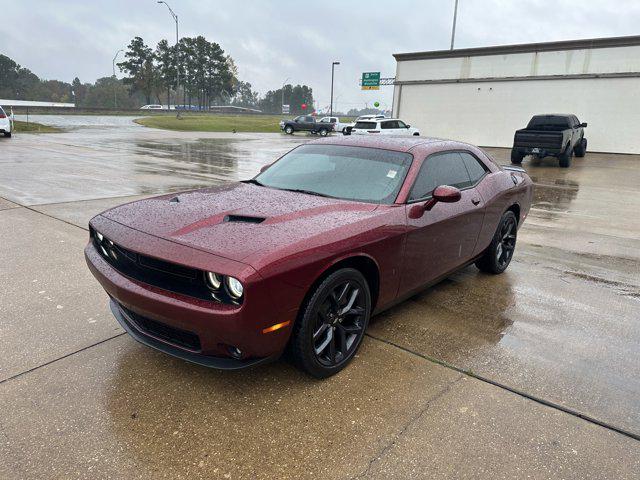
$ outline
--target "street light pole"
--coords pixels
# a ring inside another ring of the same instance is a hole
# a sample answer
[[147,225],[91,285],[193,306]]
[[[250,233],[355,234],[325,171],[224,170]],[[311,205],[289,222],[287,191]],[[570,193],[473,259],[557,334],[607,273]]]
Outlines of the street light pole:
[[334,115],[333,114],[333,102],[334,82],[334,70],[336,65],[340,65],[340,62],[338,62],[334,61],[333,63],[332,61],[332,69],[331,86],[331,90],[330,111],[330,116]]
[[[180,83],[180,72],[179,49],[179,26],[178,17],[173,11],[169,5],[163,0],[158,0],[157,3],[160,4],[165,4],[173,18],[175,22],[176,28],[176,43],[175,47],[176,63],[176,97],[174,102],[177,110],[177,106],[178,94]],[[177,116],[180,119],[180,115],[178,111]],[[167,106],[170,108],[170,105]]]
[[458,4],[458,0],[455,0],[454,13],[452,29],[451,40],[450,50],[454,50],[454,45],[455,35],[457,16]]
[[281,93],[281,106],[282,114],[284,114],[284,91],[286,83],[290,80],[290,77],[288,77],[283,83]]
[[116,52],[116,53],[113,59],[112,64],[113,69],[114,85],[114,109],[117,109],[117,85],[116,81],[117,79],[115,71],[115,62],[119,54],[125,50],[121,49]]

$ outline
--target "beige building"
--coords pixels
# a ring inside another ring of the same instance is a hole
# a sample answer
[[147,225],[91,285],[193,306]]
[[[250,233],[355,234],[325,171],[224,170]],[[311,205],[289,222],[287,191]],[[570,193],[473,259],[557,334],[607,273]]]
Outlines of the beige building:
[[586,132],[590,151],[629,153],[640,153],[640,36],[622,37],[423,52],[395,54],[397,66],[393,108],[394,115],[419,128],[423,135],[457,139],[483,146],[511,147],[515,130],[524,128],[532,115],[543,113],[572,113],[588,125]]

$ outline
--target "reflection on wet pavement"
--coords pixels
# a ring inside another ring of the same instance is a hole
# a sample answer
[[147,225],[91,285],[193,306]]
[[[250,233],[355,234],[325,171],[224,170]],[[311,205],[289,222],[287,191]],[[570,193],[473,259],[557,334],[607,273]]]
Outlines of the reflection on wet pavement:
[[63,133],[38,137],[37,147],[32,144],[33,135],[17,135],[3,146],[4,158],[0,158],[0,196],[24,205],[42,204],[132,195],[145,195],[198,188],[249,178],[256,174],[264,164],[272,162],[292,148],[313,138],[307,135],[287,136],[275,134],[254,134],[167,132],[145,128],[133,123],[129,117],[96,117],[104,120],[94,120],[95,126],[78,127],[83,118],[62,119],[58,116],[42,116],[33,118],[51,124],[71,126],[75,128]]

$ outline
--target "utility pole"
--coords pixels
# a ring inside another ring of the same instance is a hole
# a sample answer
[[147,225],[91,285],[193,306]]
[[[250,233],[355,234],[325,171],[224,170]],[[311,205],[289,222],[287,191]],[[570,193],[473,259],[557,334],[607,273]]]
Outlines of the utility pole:
[[[175,46],[176,64],[176,94],[174,103],[177,111],[177,105],[178,95],[180,83],[180,70],[179,47],[179,26],[178,17],[173,11],[169,5],[163,0],[158,0],[157,3],[160,4],[165,4],[173,18],[175,22],[176,30],[176,42]],[[180,118],[180,114],[178,110],[177,114],[177,118]],[[170,105],[167,106],[170,108]]]
[[113,59],[112,64],[113,69],[114,85],[114,109],[117,109],[117,79],[115,71],[115,62],[119,54],[119,53],[123,52],[123,49],[119,49],[116,53]]
[[281,91],[281,109],[283,115],[284,113],[284,91],[287,81],[291,80],[289,76],[283,83]]
[[340,65],[340,62],[334,61],[332,64],[331,88],[330,112],[330,116],[334,115],[333,114],[333,102],[334,82],[334,73],[335,67],[336,65]]
[[455,33],[456,27],[457,16],[458,4],[458,0],[455,0],[454,13],[452,30],[450,50],[453,50],[454,48]]

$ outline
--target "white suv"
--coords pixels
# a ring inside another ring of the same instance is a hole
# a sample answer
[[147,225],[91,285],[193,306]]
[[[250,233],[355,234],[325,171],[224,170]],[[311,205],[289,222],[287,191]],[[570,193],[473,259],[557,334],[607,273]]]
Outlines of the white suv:
[[11,137],[12,131],[12,127],[11,118],[6,114],[4,110],[0,106],[0,133],[3,133],[5,137]]
[[384,119],[376,119],[357,121],[351,130],[351,134],[358,135],[408,135],[419,136],[420,134],[419,130],[409,125],[398,119],[392,119],[386,118]]

